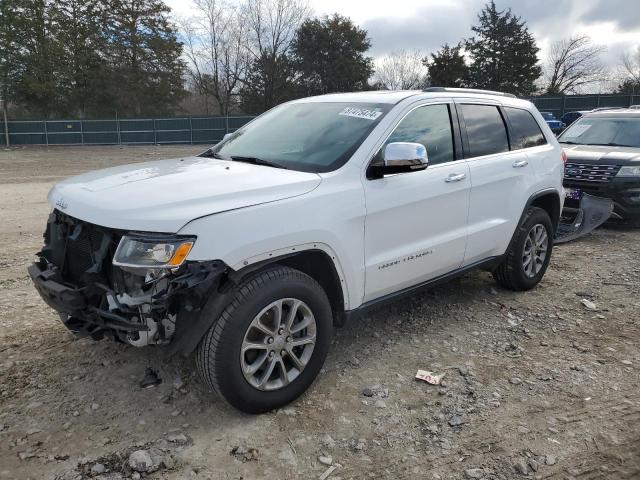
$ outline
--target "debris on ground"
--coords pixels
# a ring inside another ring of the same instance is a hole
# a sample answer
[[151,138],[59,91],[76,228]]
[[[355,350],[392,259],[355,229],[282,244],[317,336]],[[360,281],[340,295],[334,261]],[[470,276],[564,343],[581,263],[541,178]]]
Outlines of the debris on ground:
[[445,373],[440,374],[436,374],[430,371],[422,370],[418,370],[415,376],[416,379],[421,380],[433,385],[440,385],[442,379],[445,375]]
[[151,388],[161,384],[162,380],[158,375],[156,371],[149,367],[145,368],[145,373],[143,379],[140,384],[140,388]]
[[584,298],[579,302],[586,308],[586,309],[594,311],[595,310],[597,310],[597,305],[592,301],[588,299]]

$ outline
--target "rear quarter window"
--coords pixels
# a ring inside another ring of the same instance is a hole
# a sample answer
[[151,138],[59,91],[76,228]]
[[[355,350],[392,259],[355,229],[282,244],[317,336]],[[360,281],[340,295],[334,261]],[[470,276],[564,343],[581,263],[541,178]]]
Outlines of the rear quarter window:
[[508,107],[503,107],[508,117],[512,132],[511,146],[512,150],[528,148],[546,144],[547,142],[538,124],[529,111],[523,109]]

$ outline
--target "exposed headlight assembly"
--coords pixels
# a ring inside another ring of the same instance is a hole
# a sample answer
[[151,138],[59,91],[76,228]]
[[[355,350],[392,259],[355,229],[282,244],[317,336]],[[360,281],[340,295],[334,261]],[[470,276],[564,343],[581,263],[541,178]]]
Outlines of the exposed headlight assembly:
[[164,267],[169,269],[179,267],[185,260],[192,248],[195,242],[195,238],[159,236],[147,236],[125,235],[121,240],[116,250],[113,261],[113,265],[123,267],[163,269]]
[[640,166],[622,166],[617,174],[618,177],[640,177]]

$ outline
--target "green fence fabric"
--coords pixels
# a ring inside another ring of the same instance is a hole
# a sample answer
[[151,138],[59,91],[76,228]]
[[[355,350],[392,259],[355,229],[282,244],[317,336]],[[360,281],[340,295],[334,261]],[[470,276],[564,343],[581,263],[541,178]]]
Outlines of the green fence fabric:
[[[221,141],[225,134],[235,131],[254,118],[253,116],[231,116],[227,117],[197,117],[87,120],[48,120],[8,121],[9,140],[11,145],[83,145],[136,144],[213,144]],[[549,111],[559,118],[566,112],[607,107],[626,107],[640,103],[640,93],[636,95],[624,95],[620,94],[598,95],[538,96],[526,98],[533,102],[540,111]],[[0,145],[5,145],[5,125],[0,121]]]
[[[256,117],[250,116],[231,116],[229,117],[191,117],[169,118],[119,119],[87,120],[49,120],[7,121],[10,145],[89,145],[132,144],[212,144],[221,141],[225,134],[233,132]],[[0,145],[6,145],[4,123],[0,121]]]
[[527,99],[533,102],[540,111],[547,111],[551,112],[558,118],[567,112],[583,110],[591,110],[596,108],[615,107],[628,107],[634,105],[640,104],[640,94],[636,95],[632,95],[611,94],[609,95],[578,95],[556,96],[545,96],[527,97]]

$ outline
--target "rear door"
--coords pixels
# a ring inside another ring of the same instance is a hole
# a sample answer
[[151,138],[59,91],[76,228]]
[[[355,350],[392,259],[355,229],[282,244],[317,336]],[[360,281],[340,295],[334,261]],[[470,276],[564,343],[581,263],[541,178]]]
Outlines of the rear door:
[[461,145],[455,109],[451,103],[431,103],[409,109],[380,147],[376,156],[381,156],[387,144],[393,142],[407,142],[420,143],[426,147],[429,165],[425,170],[411,172],[364,180],[366,206],[365,235],[365,302],[412,286],[459,268],[463,260],[466,241],[470,183],[467,163],[462,158]]
[[463,265],[470,265],[490,257],[497,256],[504,253],[519,221],[524,207],[536,184],[536,172],[525,151],[521,149],[511,150],[507,125],[508,119],[501,105],[488,101],[460,100],[455,101],[460,119],[465,156],[470,168],[471,184],[467,246]]

